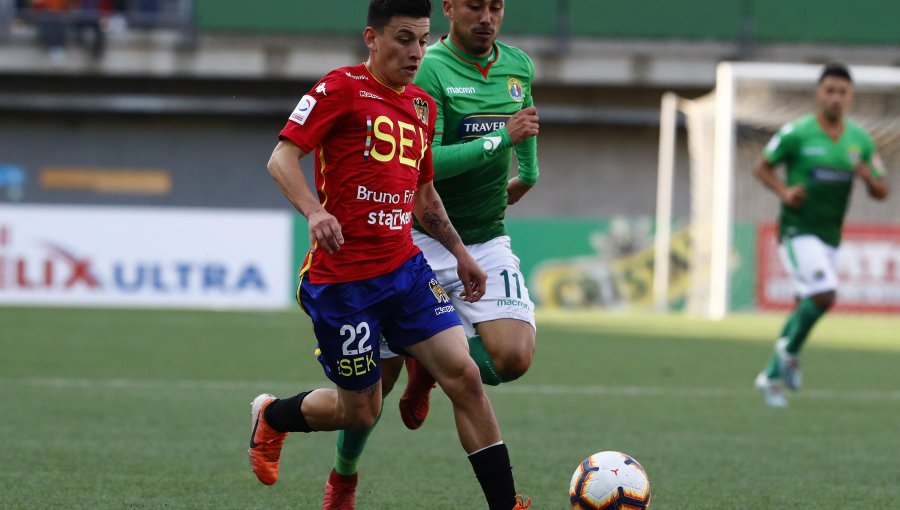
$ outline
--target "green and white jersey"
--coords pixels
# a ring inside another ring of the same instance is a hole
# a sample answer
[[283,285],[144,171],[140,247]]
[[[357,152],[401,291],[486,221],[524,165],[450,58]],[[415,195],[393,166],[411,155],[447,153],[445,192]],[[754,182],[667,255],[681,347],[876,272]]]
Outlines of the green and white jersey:
[[[514,149],[518,161],[520,181],[534,185],[538,176],[536,138],[532,137],[513,148],[504,125],[512,114],[533,104],[531,89],[534,73],[533,62],[522,50],[497,42],[490,57],[481,59],[467,55],[452,44],[449,37],[445,36],[427,49],[414,82],[436,99],[438,107],[435,138],[432,144],[436,187],[452,222],[465,244],[482,243],[507,233],[503,221],[507,204],[507,184]],[[414,227],[423,230],[417,222]]]
[[844,132],[838,141],[832,140],[820,126],[815,115],[810,114],[784,126],[771,138],[763,153],[765,159],[773,166],[783,162],[787,168],[786,182],[789,186],[803,184],[807,199],[796,209],[782,203],[780,218],[780,238],[790,237],[802,234],[813,234],[829,245],[837,247],[840,243],[842,227],[848,206],[855,176],[854,167],[861,161],[868,163],[874,176],[882,176],[883,170],[874,165],[875,145],[868,133],[860,126],[848,120],[844,121]]

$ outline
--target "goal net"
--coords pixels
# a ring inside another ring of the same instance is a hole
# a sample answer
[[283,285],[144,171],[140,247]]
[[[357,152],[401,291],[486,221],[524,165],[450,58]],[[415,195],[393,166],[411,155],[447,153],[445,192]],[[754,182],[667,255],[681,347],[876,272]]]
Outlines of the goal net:
[[[789,308],[794,304],[790,284],[778,260],[775,224],[780,205],[776,197],[753,177],[753,167],[769,139],[783,125],[816,110],[814,91],[822,66],[802,64],[720,63],[714,92],[694,100],[679,99],[676,106],[685,118],[690,166],[691,233],[690,278],[686,299],[687,312],[719,319],[730,311]],[[851,311],[900,312],[900,198],[900,178],[900,68],[861,66],[851,67],[856,97],[847,116],[868,130],[879,148],[893,193],[886,201],[870,200],[861,181],[856,181],[838,259],[839,287],[839,309]],[[672,193],[662,185],[658,193]],[[778,175],[784,177],[784,168],[778,168]],[[675,118],[664,114],[663,119]]]

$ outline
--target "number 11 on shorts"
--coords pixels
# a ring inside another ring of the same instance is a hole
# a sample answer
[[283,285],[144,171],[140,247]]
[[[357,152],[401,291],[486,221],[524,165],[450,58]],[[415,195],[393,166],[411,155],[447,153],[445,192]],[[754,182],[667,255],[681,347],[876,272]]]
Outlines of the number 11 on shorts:
[[[507,299],[511,297],[510,273],[504,269],[500,274],[504,279],[505,291]],[[516,298],[521,300],[521,289],[520,284],[519,277],[518,273],[512,273],[512,277],[515,281],[516,289]]]

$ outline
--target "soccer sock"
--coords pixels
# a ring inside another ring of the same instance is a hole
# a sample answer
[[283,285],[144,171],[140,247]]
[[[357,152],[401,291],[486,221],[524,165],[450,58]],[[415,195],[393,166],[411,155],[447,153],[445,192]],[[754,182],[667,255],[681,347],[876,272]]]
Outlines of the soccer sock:
[[482,381],[486,385],[496,386],[506,381],[499,373],[493,363],[492,359],[487,351],[481,336],[476,335],[468,337],[468,341],[470,350],[470,355],[476,363],[479,368]]
[[[788,342],[786,349],[787,353],[797,354],[817,321],[826,313],[827,309],[820,309],[811,298],[805,298],[799,302],[783,327],[781,338],[787,338]],[[773,379],[780,375],[780,362],[777,353],[773,354],[766,371],[768,378]]]
[[787,352],[793,354],[797,354],[805,341],[816,322],[826,313],[827,309],[822,309],[810,298],[805,298],[799,302],[790,318],[784,326],[781,337],[788,339]]
[[766,375],[768,379],[777,379],[780,375],[780,362],[779,358],[777,354],[773,352],[772,356],[768,365],[766,369]]
[[301,406],[303,399],[311,392],[303,392],[286,399],[277,399],[266,408],[264,413],[264,417],[269,426],[280,432],[310,432],[313,431],[306,421],[301,411]]
[[334,471],[341,475],[348,476],[355,474],[358,468],[358,463],[369,437],[380,419],[380,415],[374,424],[370,427],[365,429],[347,430],[341,430],[339,433],[336,448]]
[[478,480],[482,488],[490,510],[511,510],[516,504],[516,492],[507,447],[502,441],[480,450],[469,455],[469,459]]

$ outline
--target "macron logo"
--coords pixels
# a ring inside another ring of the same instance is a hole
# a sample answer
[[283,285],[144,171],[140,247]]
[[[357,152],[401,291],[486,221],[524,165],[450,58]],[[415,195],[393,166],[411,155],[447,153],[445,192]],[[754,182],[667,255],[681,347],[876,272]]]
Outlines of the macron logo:
[[455,87],[451,86],[446,88],[447,95],[462,94],[476,94],[476,89],[470,86],[466,87]]
[[808,146],[802,148],[803,155],[808,156],[819,156],[827,154],[827,148],[820,146]]

